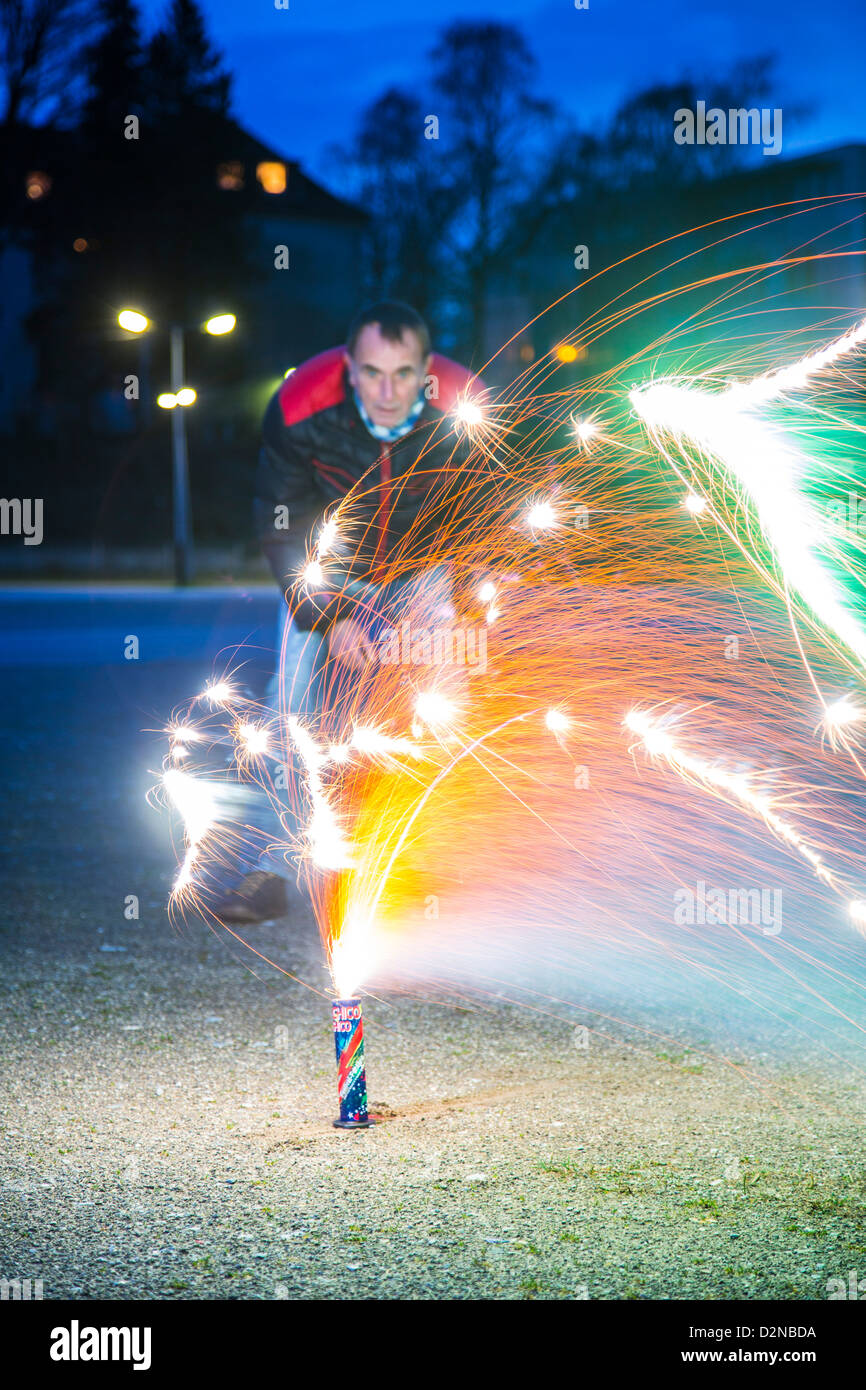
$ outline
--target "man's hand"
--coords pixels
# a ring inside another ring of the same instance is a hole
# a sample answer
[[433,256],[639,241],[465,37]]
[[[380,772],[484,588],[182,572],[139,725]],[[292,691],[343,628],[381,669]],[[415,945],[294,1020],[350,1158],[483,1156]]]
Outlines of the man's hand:
[[329,632],[329,653],[338,661],[352,669],[362,670],[373,660],[375,653],[373,644],[361,625],[353,619],[344,619],[336,622]]

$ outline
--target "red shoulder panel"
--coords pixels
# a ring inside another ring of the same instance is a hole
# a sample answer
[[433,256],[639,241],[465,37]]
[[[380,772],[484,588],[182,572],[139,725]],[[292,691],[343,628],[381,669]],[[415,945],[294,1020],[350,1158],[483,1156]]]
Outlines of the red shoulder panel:
[[[325,351],[306,361],[287,378],[279,390],[279,400],[284,423],[289,426],[336,404],[345,397],[344,347],[340,346]],[[460,395],[469,388],[471,395],[483,389],[483,382],[462,365],[437,353],[432,353],[430,372],[438,378],[438,398],[433,398],[429,404],[446,414],[453,409]]]
[[438,378],[439,396],[430,401],[431,405],[445,413],[451,411],[455,406],[459,397],[468,390],[470,395],[479,394],[484,388],[483,382],[466,368],[460,364],[437,353],[433,353],[430,372]]
[[284,422],[288,426],[337,404],[345,396],[344,365],[344,348],[340,346],[325,351],[306,361],[287,377],[279,390],[279,401]]

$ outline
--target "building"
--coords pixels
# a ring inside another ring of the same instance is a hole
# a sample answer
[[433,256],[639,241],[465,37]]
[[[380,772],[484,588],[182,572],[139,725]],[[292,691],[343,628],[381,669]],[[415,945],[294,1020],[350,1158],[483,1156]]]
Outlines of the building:
[[[239,212],[253,272],[242,268],[236,282],[226,287],[226,307],[236,311],[242,331],[244,376],[261,390],[301,359],[337,342],[358,305],[358,274],[368,217],[360,208],[336,196],[305,174],[300,165],[228,120],[221,137],[222,153],[211,174],[225,204],[227,225]],[[0,432],[11,433],[20,417],[32,417],[50,429],[51,407],[47,408],[38,352],[30,329],[47,289],[61,293],[70,260],[69,233],[52,254],[52,197],[73,185],[81,158],[74,133],[41,128],[20,132],[15,158],[4,170],[5,225],[0,236],[0,324],[3,336],[0,363]],[[38,225],[43,249],[37,266],[29,232]],[[95,407],[110,434],[112,415],[97,402]],[[104,384],[99,398],[116,397],[121,384],[112,380],[110,392]],[[89,327],[88,350],[93,348],[102,328]],[[79,237],[71,248],[77,252],[95,248]],[[118,332],[108,316],[104,327],[106,341]],[[127,422],[120,421],[119,434],[127,431]]]

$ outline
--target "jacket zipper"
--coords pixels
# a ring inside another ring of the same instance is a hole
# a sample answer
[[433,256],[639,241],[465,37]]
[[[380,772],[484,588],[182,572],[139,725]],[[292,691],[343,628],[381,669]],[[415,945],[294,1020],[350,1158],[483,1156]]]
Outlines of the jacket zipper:
[[392,505],[392,475],[390,447],[385,443],[379,457],[380,474],[379,497],[379,529],[373,563],[373,573],[377,581],[385,578],[385,559],[388,533],[390,525]]

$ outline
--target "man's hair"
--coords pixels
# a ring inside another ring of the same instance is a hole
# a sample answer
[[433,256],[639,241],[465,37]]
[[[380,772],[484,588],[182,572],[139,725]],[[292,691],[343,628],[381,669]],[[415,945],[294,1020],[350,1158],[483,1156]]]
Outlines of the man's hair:
[[391,342],[401,341],[405,330],[409,329],[418,337],[424,359],[431,351],[431,337],[426,323],[417,311],[404,302],[395,300],[382,300],[363,309],[354,317],[347,334],[346,348],[353,357],[361,332],[366,326],[374,324],[379,326],[382,337]]

